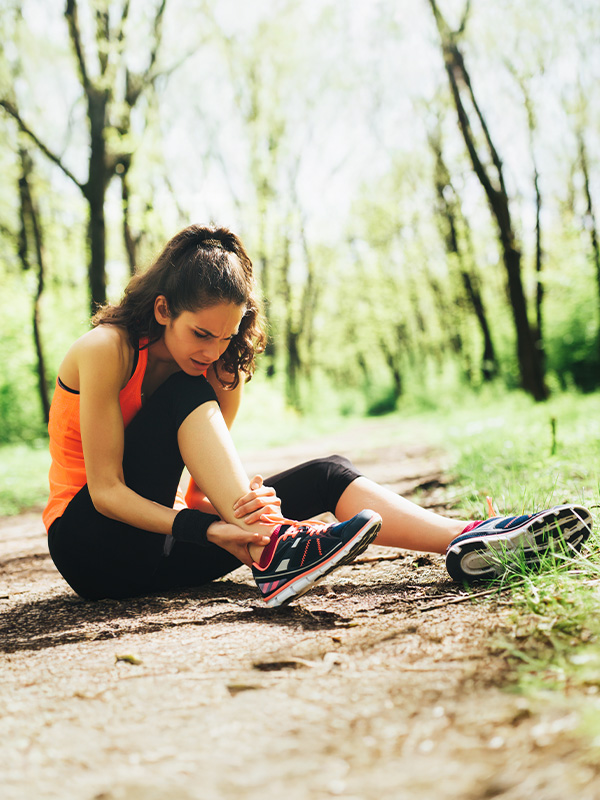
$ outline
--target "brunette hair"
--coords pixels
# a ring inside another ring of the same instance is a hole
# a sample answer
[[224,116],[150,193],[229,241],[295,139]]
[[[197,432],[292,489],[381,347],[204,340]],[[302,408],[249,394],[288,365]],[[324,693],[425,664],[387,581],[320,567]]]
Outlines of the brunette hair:
[[254,370],[256,355],[265,350],[266,336],[256,294],[252,263],[239,238],[226,228],[191,225],[178,233],[169,241],[154,262],[146,271],[137,273],[130,281],[120,302],[115,305],[108,304],[101,307],[92,318],[92,325],[112,324],[124,327],[134,348],[141,338],[148,339],[148,345],[160,340],[164,328],[155,320],[154,307],[156,298],[162,294],[166,299],[170,318],[175,319],[184,311],[195,311],[224,302],[246,307],[238,332],[214,366],[221,385],[235,389],[243,372],[249,380]]

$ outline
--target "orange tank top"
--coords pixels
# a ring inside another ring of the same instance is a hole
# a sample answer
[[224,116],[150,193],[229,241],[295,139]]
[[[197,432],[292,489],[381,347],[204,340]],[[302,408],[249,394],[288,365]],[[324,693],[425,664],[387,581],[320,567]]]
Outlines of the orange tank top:
[[[47,531],[53,522],[63,514],[70,501],[87,482],[81,437],[79,415],[80,399],[79,392],[67,388],[58,379],[50,408],[49,427],[51,463],[49,473],[50,497],[42,516]],[[125,428],[142,407],[141,389],[148,361],[148,350],[144,339],[140,344],[137,362],[133,375],[118,395]]]

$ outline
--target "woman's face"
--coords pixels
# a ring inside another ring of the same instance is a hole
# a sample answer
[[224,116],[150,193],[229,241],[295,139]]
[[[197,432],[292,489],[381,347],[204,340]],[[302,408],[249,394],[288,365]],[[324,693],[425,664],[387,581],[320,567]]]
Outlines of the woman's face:
[[185,373],[192,375],[203,374],[211,364],[217,361],[226,349],[234,336],[238,331],[246,307],[226,302],[207,307],[194,312],[185,311],[173,320],[169,315],[166,300],[160,296],[155,303],[155,315],[158,322],[164,326],[163,342],[170,356]]

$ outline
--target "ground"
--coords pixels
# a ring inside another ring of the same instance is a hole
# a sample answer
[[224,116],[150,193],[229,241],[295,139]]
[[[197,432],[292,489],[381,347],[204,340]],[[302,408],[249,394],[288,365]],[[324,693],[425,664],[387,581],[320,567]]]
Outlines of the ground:
[[[446,576],[442,556],[419,555],[371,546],[355,563],[336,572],[323,584],[288,608],[269,610],[261,602],[246,568],[205,588],[129,601],[83,602],[65,585],[49,558],[38,513],[0,520],[0,774],[3,800],[214,800],[256,800],[276,796],[292,800],[405,800],[485,799],[520,800],[600,799],[597,750],[578,729],[585,704],[581,697],[525,696],[514,690],[515,671],[506,651],[514,626],[509,595],[494,593],[471,599]],[[316,455],[337,451],[350,456],[369,476],[441,513],[453,489],[445,454],[415,444],[390,444],[383,422],[297,446],[247,455],[247,471],[267,474]]]

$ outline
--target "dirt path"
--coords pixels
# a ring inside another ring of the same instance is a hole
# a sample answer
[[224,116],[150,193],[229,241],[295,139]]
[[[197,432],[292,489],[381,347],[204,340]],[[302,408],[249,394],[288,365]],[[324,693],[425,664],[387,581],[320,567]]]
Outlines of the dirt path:
[[[534,702],[505,690],[511,674],[498,642],[511,634],[510,604],[498,596],[456,604],[463,591],[448,581],[441,557],[402,553],[373,546],[354,564],[335,573],[328,581],[285,610],[269,610],[262,606],[246,569],[203,589],[133,601],[84,603],[65,586],[49,559],[38,514],[0,521],[0,781],[2,800],[172,800],[259,800],[277,795],[290,800],[405,800],[465,799],[593,800],[600,797],[600,783],[592,752],[576,734],[579,717],[577,701],[567,708],[549,695]],[[297,447],[252,454],[245,459],[249,472],[269,473],[315,455],[336,451],[350,455],[369,475],[406,495],[419,491],[419,502],[440,511],[451,491],[444,455],[422,447],[389,445],[384,422]]]

